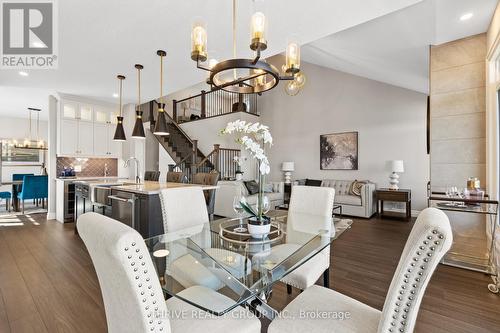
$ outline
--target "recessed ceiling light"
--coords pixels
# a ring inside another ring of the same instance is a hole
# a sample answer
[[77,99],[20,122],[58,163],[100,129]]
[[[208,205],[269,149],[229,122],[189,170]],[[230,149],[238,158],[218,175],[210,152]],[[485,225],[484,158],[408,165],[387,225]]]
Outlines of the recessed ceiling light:
[[115,98],[118,98],[119,96],[119,94],[117,93],[113,93],[113,95],[111,95]]
[[464,14],[460,17],[461,22],[462,21],[465,21],[470,19],[471,17],[472,19],[473,13],[466,13]]
[[29,73],[24,71],[19,71],[19,75],[27,77],[25,76],[29,76]]

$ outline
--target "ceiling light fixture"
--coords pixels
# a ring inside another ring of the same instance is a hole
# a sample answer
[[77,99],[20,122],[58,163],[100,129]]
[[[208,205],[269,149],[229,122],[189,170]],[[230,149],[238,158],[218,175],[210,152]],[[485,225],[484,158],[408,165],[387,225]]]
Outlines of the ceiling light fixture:
[[[40,115],[41,109],[29,107],[28,109],[29,115],[29,137],[25,138],[23,143],[19,144],[17,140],[13,140],[13,143],[16,148],[37,149],[38,150],[47,150],[46,144],[43,139],[40,139]],[[36,112],[37,116],[36,123],[36,140],[33,139],[32,134],[32,112]]]
[[153,134],[164,136],[169,135],[166,118],[165,113],[165,104],[163,98],[163,59],[166,55],[166,52],[162,50],[157,50],[157,54],[160,58],[160,93],[159,102],[157,102],[158,108],[158,115]]
[[465,21],[468,20],[473,17],[473,13],[470,12],[468,13],[463,14],[460,18],[461,21]]
[[26,77],[29,76],[29,73],[24,71],[19,71],[19,73],[18,71],[19,75]]
[[119,97],[119,94],[118,93],[114,93],[113,92],[112,97],[117,98]]
[[267,49],[267,42],[266,37],[268,24],[266,19],[263,0],[253,0],[254,12],[251,18],[251,34],[250,49],[255,51],[254,59],[236,58],[236,0],[233,0],[232,24],[233,34],[233,59],[210,63],[206,66],[201,64],[208,60],[207,47],[207,34],[206,25],[198,19],[193,22],[191,37],[191,59],[197,62],[197,68],[211,72],[208,81],[214,91],[221,89],[230,92],[244,94],[261,93],[272,89],[282,80],[293,80],[295,75],[300,71],[300,46],[296,39],[289,39],[286,51],[286,65],[285,76],[281,76],[279,72],[275,67],[264,60],[260,60],[261,52]]
[[132,138],[143,139],[145,139],[145,133],[142,118],[143,112],[141,109],[141,71],[144,67],[140,64],[136,64],[134,67],[137,69],[138,79],[138,101],[136,111],[136,118],[134,128],[132,134]]
[[119,81],[119,114],[117,117],[117,124],[113,140],[118,141],[125,141],[126,137],[123,125],[122,106],[122,87],[123,81],[126,77],[122,75],[118,75],[117,77]]

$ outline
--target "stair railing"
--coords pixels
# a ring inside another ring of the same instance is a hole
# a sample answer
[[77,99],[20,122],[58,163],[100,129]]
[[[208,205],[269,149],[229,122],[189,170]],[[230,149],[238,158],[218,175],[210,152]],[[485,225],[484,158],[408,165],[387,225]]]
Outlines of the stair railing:
[[[258,115],[258,94],[240,94],[228,92],[220,89],[209,91],[202,90],[199,94],[179,100],[173,100],[172,117],[174,121],[179,123],[208,118],[215,117],[234,112],[246,112],[251,114]],[[187,109],[191,113],[189,117],[185,114]],[[178,114],[181,110],[182,115]]]

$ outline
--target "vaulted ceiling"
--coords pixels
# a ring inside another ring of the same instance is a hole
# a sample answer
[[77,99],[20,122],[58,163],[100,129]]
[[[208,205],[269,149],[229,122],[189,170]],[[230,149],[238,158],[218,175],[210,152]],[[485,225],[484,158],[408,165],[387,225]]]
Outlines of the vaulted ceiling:
[[[305,61],[357,75],[424,93],[428,93],[428,75],[429,45],[434,45],[485,32],[488,27],[498,0],[426,0],[416,4],[315,41],[306,45],[302,49],[302,57]],[[468,20],[463,21],[459,19],[465,13],[473,13],[472,17]]]
[[[209,51],[216,51],[219,58],[229,57],[232,51],[231,22],[231,0],[150,0],[146,1],[126,0],[65,0],[58,2],[59,68],[55,70],[31,70],[28,77],[21,77],[16,70],[0,70],[0,115],[23,115],[28,106],[39,106],[46,110],[46,101],[37,100],[36,94],[27,93],[15,103],[3,104],[3,100],[12,98],[9,87],[16,87],[40,89],[50,92],[54,91],[117,102],[112,96],[117,90],[118,84],[115,77],[119,73],[127,76],[124,86],[125,101],[135,102],[136,91],[135,63],[143,63],[143,99],[151,99],[159,96],[159,60],[155,53],[160,48],[167,51],[165,71],[166,93],[177,91],[203,80],[206,74],[195,68],[195,64],[190,60],[190,30],[193,17],[200,16],[207,22]],[[267,0],[267,15],[270,24],[268,34],[269,47],[262,56],[267,57],[282,52],[291,33],[297,34],[304,44],[377,18],[417,3],[422,0],[316,0],[312,1],[296,0]],[[249,57],[249,21],[252,9],[251,0],[239,0],[237,21],[238,31],[238,55]]]

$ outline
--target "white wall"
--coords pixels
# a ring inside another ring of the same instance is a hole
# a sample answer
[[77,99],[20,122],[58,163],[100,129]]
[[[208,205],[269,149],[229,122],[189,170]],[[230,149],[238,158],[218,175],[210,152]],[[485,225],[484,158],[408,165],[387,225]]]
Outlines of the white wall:
[[[381,187],[387,186],[389,173],[385,168],[386,160],[401,159],[405,164],[405,173],[400,175],[400,187],[412,189],[413,209],[420,210],[426,207],[426,185],[429,178],[429,159],[426,153],[426,95],[416,92],[307,63],[302,63],[302,69],[307,77],[307,82],[303,90],[295,97],[287,96],[283,89],[285,82],[281,82],[280,86],[265,94],[259,101],[262,123],[269,126],[274,139],[274,146],[270,149],[271,179],[282,180],[281,163],[285,161],[295,161],[294,179],[308,178],[319,179],[346,179],[371,180]],[[320,134],[357,131],[359,140],[359,170],[353,171],[320,170],[320,157],[319,144]],[[282,59],[275,57],[270,62],[284,63]]]

